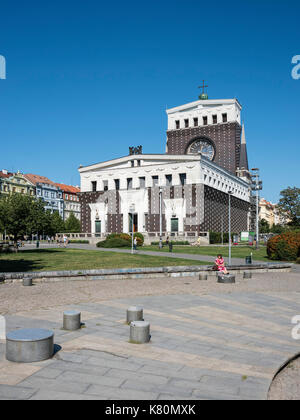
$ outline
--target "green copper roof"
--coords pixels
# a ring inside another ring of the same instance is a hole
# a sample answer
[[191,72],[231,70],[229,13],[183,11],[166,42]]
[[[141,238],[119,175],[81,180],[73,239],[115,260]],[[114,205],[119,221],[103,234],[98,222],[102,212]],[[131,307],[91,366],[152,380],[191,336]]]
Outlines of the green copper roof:
[[199,97],[200,100],[207,100],[208,98],[208,97],[207,93],[202,93]]

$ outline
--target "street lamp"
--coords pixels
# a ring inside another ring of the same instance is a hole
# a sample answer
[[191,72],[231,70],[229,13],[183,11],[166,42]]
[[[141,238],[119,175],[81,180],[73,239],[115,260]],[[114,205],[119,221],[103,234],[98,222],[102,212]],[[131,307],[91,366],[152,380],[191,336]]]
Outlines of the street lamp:
[[159,197],[160,213],[160,235],[159,244],[159,248],[162,249],[162,188],[160,185],[159,190]]
[[228,223],[229,245],[229,267],[231,264],[231,195],[234,193],[230,190],[228,191],[229,203],[229,218]]
[[252,168],[253,173],[251,174],[252,182],[251,189],[252,191],[256,191],[256,249],[259,249],[259,191],[262,190],[262,181],[259,180],[259,168]]
[[133,249],[134,238],[133,240],[134,235],[133,230],[133,216],[135,212],[135,207],[134,203],[132,204],[131,205],[129,209],[130,214],[131,212],[131,225],[132,241],[131,254],[135,253],[134,252]]

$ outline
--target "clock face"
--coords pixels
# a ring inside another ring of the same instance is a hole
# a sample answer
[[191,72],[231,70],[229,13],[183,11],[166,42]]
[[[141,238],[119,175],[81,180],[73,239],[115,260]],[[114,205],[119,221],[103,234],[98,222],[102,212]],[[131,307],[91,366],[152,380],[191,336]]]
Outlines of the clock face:
[[187,154],[200,154],[206,158],[212,161],[215,155],[215,149],[213,143],[207,139],[203,138],[201,139],[196,139],[189,147],[187,151]]

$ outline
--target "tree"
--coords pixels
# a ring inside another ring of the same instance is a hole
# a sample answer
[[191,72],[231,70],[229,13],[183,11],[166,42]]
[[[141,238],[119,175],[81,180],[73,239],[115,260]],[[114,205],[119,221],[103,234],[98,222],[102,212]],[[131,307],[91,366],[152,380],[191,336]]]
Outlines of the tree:
[[268,221],[264,219],[261,219],[259,222],[259,229],[260,233],[269,233],[270,231],[270,226]]
[[29,235],[33,233],[42,233],[47,221],[45,216],[44,203],[42,200],[37,200],[33,197],[27,195],[17,194],[13,194],[6,197],[2,197],[0,200],[0,222],[1,230],[7,234],[13,236],[15,243],[20,238],[26,235]]
[[65,224],[65,228],[66,232],[75,233],[76,233],[80,232],[81,228],[80,222],[75,216],[73,212],[71,212],[69,217],[66,221]]
[[288,188],[280,192],[281,197],[277,206],[279,212],[283,218],[287,221],[289,225],[294,226],[300,226],[300,188],[294,187],[288,187]]
[[50,235],[54,235],[57,233],[61,233],[65,231],[65,224],[63,220],[57,211],[54,211],[51,215],[50,229],[49,233]]

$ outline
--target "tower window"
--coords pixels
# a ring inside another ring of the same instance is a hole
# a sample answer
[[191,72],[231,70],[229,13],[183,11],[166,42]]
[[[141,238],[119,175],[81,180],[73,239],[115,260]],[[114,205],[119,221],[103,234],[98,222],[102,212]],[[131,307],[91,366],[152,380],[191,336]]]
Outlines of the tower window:
[[213,121],[213,124],[217,124],[217,115],[213,115],[212,117]]
[[92,188],[92,192],[96,192],[97,190],[97,181],[92,181],[91,184]]
[[194,123],[194,127],[197,127],[198,125],[198,118],[195,118],[193,119]]
[[115,179],[114,181],[115,183],[115,189],[118,190],[120,189],[120,180],[119,179]]
[[127,178],[127,187],[128,191],[130,189],[132,189],[132,178]]
[[131,163],[131,167],[134,167],[134,160],[132,160]]
[[153,184],[154,187],[158,185],[159,178],[157,177],[159,176],[152,176]]
[[209,117],[205,116],[203,118],[203,125],[207,125],[208,123],[208,118]]
[[181,121],[177,120],[175,122],[176,129],[179,129],[180,127],[180,122]]
[[226,123],[228,119],[227,118],[227,113],[223,113],[222,115],[222,119],[223,123]]
[[180,183],[182,186],[186,185],[186,175],[185,173],[183,174],[179,174],[180,179]]
[[185,128],[187,128],[189,127],[189,119],[186,119],[184,120]]
[[145,177],[139,177],[139,184],[140,188],[145,188]]
[[166,186],[172,186],[172,175],[166,175]]
[[104,191],[108,191],[108,182],[109,181],[105,180],[103,182],[103,187]]

